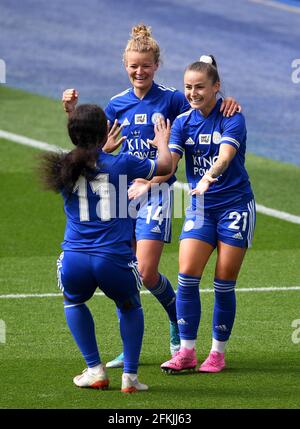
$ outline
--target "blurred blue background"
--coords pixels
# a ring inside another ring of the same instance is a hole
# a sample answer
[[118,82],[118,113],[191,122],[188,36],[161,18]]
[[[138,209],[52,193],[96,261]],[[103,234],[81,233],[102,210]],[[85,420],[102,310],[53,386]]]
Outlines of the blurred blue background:
[[163,62],[156,77],[156,82],[183,90],[182,80],[184,68],[203,54],[214,54],[219,66],[224,94],[234,96],[242,105],[248,127],[248,151],[267,157],[300,165],[300,83],[292,82],[293,60],[300,59],[300,0],[283,1],[245,0],[147,0],[88,0],[84,1],[70,0],[59,1],[31,0],[0,0],[0,57],[6,61],[7,85],[60,99],[63,89],[73,87],[79,89],[81,102],[95,102],[104,106],[110,97],[128,87],[129,83],[122,62],[122,56],[133,25],[142,22],[152,27],[152,31],[161,48]]

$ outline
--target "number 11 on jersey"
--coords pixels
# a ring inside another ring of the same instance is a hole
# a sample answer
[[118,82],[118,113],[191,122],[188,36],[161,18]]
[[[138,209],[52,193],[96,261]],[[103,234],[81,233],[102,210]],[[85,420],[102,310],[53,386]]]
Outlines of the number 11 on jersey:
[[111,219],[110,206],[110,189],[109,185],[108,174],[99,174],[91,181],[89,183],[85,177],[81,176],[79,178],[75,184],[73,189],[73,193],[77,192],[79,201],[79,214],[81,222],[86,222],[90,221],[89,205],[88,196],[88,183],[91,188],[92,192],[99,195],[100,213],[100,217],[102,221],[108,221]]

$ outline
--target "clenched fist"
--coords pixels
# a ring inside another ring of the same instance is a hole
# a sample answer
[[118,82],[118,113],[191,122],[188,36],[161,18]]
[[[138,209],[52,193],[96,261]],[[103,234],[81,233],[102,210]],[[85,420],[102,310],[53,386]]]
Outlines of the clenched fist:
[[78,101],[79,94],[77,90],[73,89],[67,89],[63,92],[62,99],[63,105],[65,112],[70,113],[74,110]]

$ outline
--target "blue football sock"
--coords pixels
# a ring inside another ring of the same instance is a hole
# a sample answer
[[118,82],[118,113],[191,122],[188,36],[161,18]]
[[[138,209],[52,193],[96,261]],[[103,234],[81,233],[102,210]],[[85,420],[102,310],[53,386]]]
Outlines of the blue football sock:
[[142,307],[137,307],[127,311],[119,311],[120,319],[120,331],[123,343],[124,361],[124,372],[136,374],[138,369],[139,358],[141,349],[144,330],[144,318],[143,311]]
[[235,287],[236,281],[230,281],[220,280],[216,278],[214,280],[215,298],[213,318],[213,338],[219,341],[226,341],[229,339],[233,325],[235,317],[236,308]]
[[159,280],[157,284],[154,288],[148,289],[156,298],[161,304],[164,308],[168,315],[170,321],[176,322],[177,318],[176,313],[176,295],[172,286],[168,279],[164,275],[160,274]]
[[176,303],[178,324],[180,336],[181,339],[190,340],[195,340],[197,337],[197,333],[200,321],[201,313],[201,307],[199,287],[201,277],[194,277],[179,273],[178,278],[178,285]]
[[64,307],[65,315],[68,326],[76,342],[78,347],[82,354],[88,367],[92,367],[97,365],[101,363],[100,357],[97,345],[95,334],[94,321],[89,309],[85,304],[73,304],[68,301],[64,301]]

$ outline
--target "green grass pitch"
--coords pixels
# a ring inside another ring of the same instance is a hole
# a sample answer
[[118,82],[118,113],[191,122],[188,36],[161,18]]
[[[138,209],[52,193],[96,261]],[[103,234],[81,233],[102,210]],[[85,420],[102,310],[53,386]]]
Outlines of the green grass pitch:
[[[239,292],[239,288],[300,286],[300,225],[258,214],[256,231],[253,247],[247,254],[237,285],[237,317],[227,351],[227,369],[219,374],[196,374],[164,375],[158,366],[169,357],[169,338],[167,317],[154,298],[148,294],[142,295],[145,317],[145,332],[139,371],[140,380],[150,385],[149,392],[130,395],[120,394],[121,369],[109,370],[111,388],[105,392],[75,388],[71,379],[85,368],[85,364],[66,326],[61,297],[10,299],[2,297],[7,294],[27,294],[56,293],[56,262],[64,232],[64,214],[60,197],[51,193],[42,191],[35,174],[38,150],[1,139],[0,145],[1,212],[0,233],[0,318],[6,325],[6,341],[0,344],[1,375],[0,392],[0,409],[54,409],[58,408],[141,409],[269,408],[300,408],[300,376],[299,363],[300,343],[292,342],[293,320],[300,319],[300,291]],[[61,146],[69,147],[65,127],[66,121],[59,102],[23,92],[0,87],[0,129],[13,132]],[[258,203],[300,216],[300,169],[295,166],[279,163],[248,154],[247,166]],[[105,363],[121,350],[117,319],[113,303],[103,296],[95,296],[89,304],[94,316],[101,357]],[[198,361],[204,360],[210,348],[213,293],[202,293],[202,316],[197,343]],[[165,246],[160,269],[176,285],[177,272],[178,240],[182,219],[175,219],[172,244]],[[213,256],[201,281],[201,288],[212,290],[214,260]],[[184,180],[182,167],[178,175],[180,180]]]

